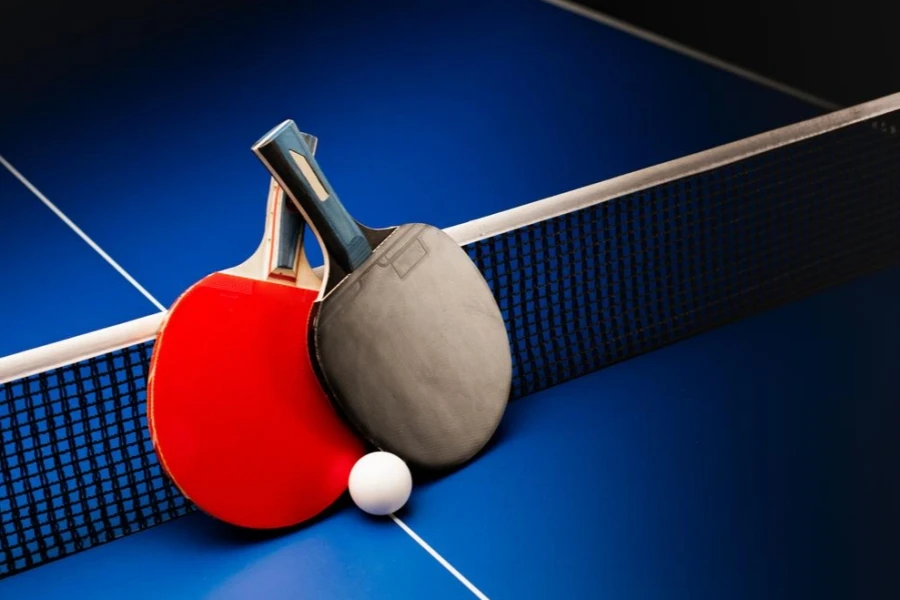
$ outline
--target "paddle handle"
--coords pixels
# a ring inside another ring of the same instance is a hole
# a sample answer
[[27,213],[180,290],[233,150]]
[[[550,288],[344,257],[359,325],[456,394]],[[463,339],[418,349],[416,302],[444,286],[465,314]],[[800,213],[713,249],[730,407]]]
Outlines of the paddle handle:
[[[304,217],[285,194],[275,196],[280,205],[275,209],[274,214],[279,216],[277,222],[273,223],[275,230],[272,249],[274,261],[270,263],[270,269],[269,276],[276,276],[287,273],[293,277],[297,277],[299,267],[298,260],[304,240],[304,235],[306,224]],[[317,151],[318,140],[315,136],[304,133],[301,136],[313,155]],[[276,179],[275,183],[280,187]],[[271,229],[267,225],[267,230]]]
[[316,232],[330,258],[344,271],[348,273],[359,267],[372,252],[372,248],[359,226],[346,210],[324,175],[309,146],[292,120],[286,120],[269,132],[253,145],[253,151],[299,208],[310,225]]

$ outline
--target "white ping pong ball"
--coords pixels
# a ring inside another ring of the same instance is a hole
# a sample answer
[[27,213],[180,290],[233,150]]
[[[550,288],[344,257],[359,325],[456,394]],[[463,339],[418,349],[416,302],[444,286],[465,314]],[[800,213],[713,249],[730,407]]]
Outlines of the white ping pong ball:
[[349,475],[349,492],[354,503],[363,511],[373,515],[382,516],[394,513],[405,505],[410,496],[412,488],[412,478],[410,470],[404,461],[394,454],[382,451],[367,453],[356,462]]

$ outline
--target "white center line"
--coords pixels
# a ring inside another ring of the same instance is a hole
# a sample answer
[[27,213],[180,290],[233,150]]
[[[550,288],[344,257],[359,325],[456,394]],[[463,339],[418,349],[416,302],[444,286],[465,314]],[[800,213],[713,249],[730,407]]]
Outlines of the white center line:
[[96,243],[86,234],[70,219],[0,154],[0,163],[24,185],[42,202],[53,212],[121,275],[157,308],[163,313],[167,309],[157,300]]
[[442,556],[400,519],[394,515],[390,515],[393,521],[400,527],[415,541],[439,563],[468,589],[475,596],[480,600],[490,600],[486,595],[475,586]]

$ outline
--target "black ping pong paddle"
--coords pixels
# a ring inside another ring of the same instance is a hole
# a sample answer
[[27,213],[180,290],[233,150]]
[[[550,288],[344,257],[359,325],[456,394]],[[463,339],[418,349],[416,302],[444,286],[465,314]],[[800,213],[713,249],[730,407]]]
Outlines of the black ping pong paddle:
[[295,124],[290,119],[271,130],[252,147],[255,153],[297,206],[323,246],[325,282],[315,304],[310,334],[322,380],[337,406],[366,439],[380,449],[394,453],[415,469],[442,470],[463,464],[478,454],[493,436],[505,411],[511,385],[512,361],[507,333],[500,309],[485,279],[463,249],[443,231],[427,224],[415,223],[382,229],[370,229],[356,222],[342,205]]

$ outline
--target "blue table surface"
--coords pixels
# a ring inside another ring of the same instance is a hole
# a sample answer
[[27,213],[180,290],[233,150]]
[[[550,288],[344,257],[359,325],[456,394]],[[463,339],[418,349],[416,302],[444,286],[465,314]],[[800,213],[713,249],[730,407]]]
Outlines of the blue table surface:
[[[414,220],[449,226],[820,114],[822,109],[538,0],[472,2],[274,4],[239,23],[219,23],[146,48],[127,62],[109,61],[60,84],[53,97],[33,98],[2,133],[0,154],[165,306],[199,276],[244,260],[261,236],[267,174],[249,150],[253,141],[286,117],[320,138],[319,160],[349,209],[373,227]],[[887,272],[748,319],[514,402],[495,445],[467,468],[444,478],[418,483],[409,504],[398,516],[489,598],[695,598],[897,597],[898,503],[894,345],[900,329],[894,294],[900,290],[900,272]],[[0,581],[0,598],[468,598],[474,594],[394,522],[366,517],[345,502],[316,523],[283,537],[248,538],[199,513]],[[156,308],[6,170],[0,172],[0,255],[5,256],[0,300],[0,356],[150,314]]]

